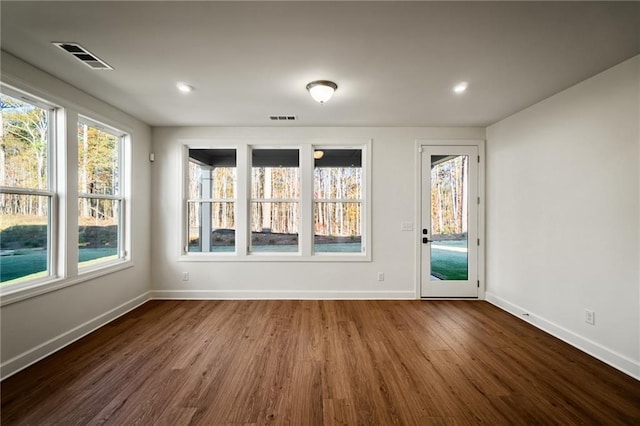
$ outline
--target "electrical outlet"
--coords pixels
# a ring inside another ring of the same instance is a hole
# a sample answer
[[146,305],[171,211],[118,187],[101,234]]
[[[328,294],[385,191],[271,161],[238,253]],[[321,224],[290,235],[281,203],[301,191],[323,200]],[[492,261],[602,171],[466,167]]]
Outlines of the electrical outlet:
[[182,275],[182,281],[189,281],[189,273],[187,272],[183,272]]
[[378,271],[377,276],[378,281],[384,281],[384,272],[379,272]]
[[413,222],[401,222],[401,231],[413,231]]
[[588,310],[590,309],[585,309],[584,314],[585,312],[585,322],[589,324],[594,325],[595,323],[595,315],[594,311]]

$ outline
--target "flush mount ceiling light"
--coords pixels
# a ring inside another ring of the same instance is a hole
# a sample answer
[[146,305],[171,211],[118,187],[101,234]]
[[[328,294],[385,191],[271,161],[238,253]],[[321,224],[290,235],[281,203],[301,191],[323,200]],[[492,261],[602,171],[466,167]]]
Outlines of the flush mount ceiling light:
[[320,150],[315,150],[313,155],[314,159],[318,160],[324,157],[324,151]]
[[178,82],[176,85],[177,88],[180,92],[185,93],[189,93],[193,91],[194,90],[193,86],[183,82]]
[[334,92],[338,87],[336,83],[330,81],[324,80],[317,80],[307,84],[306,88],[309,92],[313,99],[322,104],[328,101],[332,97]]
[[457,94],[461,94],[465,92],[467,90],[468,86],[468,82],[464,81],[459,83],[454,86],[453,91]]

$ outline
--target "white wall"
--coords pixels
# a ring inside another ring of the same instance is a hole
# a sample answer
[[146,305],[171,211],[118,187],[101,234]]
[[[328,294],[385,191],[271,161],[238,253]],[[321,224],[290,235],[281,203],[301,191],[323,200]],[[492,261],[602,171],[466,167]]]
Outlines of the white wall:
[[150,151],[151,135],[149,127],[135,119],[2,51],[2,81],[76,112],[81,112],[120,128],[125,127],[131,131],[133,160],[132,227],[132,267],[44,294],[2,306],[0,310],[1,330],[1,352],[2,378],[7,376],[54,351],[148,299],[150,284],[150,257],[149,253],[150,235],[149,219],[150,205],[150,168],[147,155]]
[[[304,128],[268,127],[264,128],[154,128],[153,133],[153,148],[156,160],[152,167],[153,184],[152,247],[152,280],[154,297],[215,298],[416,298],[416,232],[400,231],[401,221],[415,221],[416,203],[416,139],[484,139],[484,129],[472,128]],[[179,262],[181,219],[180,183],[181,140],[196,139],[244,139],[261,139],[311,140],[318,138],[366,138],[372,140],[372,261],[359,263],[317,262]],[[182,282],[182,272],[190,272],[190,281]],[[385,272],[385,282],[377,281],[377,272]]]
[[[635,376],[640,378],[640,289],[639,260],[640,201],[639,150],[640,57],[636,57],[488,127],[487,135],[487,299],[518,315],[527,312],[531,322]],[[595,325],[585,324],[584,308],[595,310]]]

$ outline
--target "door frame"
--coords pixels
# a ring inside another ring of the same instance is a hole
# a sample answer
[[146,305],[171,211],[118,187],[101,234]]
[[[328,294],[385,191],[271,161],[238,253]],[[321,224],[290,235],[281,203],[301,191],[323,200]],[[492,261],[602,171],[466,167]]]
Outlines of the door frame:
[[477,300],[484,300],[486,288],[485,271],[485,249],[486,245],[485,226],[485,207],[486,203],[485,184],[485,140],[479,139],[419,139],[415,141],[416,175],[415,218],[414,236],[415,244],[415,298],[421,300],[442,300],[443,298],[430,299],[421,297],[421,280],[423,268],[421,254],[423,247],[421,240],[422,205],[421,201],[422,193],[422,148],[430,146],[476,146],[478,150],[479,161],[478,168],[478,195],[479,199],[477,232],[480,243],[478,247],[478,276],[479,284]]

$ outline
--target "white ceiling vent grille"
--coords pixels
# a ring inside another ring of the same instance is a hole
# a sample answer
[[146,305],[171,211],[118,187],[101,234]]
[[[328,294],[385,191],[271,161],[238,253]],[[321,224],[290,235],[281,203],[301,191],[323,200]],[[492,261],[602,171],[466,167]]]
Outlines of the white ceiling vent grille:
[[84,48],[80,45],[76,43],[64,42],[52,42],[52,44],[56,46],[70,54],[83,63],[93,69],[98,70],[113,70],[113,68],[105,62]]
[[294,121],[296,120],[296,116],[292,115],[271,115],[270,118],[271,121]]

